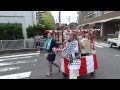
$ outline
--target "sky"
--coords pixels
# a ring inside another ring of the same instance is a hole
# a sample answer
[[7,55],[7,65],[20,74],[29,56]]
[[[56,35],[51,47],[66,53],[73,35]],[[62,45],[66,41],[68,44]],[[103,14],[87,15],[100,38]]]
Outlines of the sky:
[[[65,23],[69,24],[69,15],[70,17],[70,22],[76,22],[77,20],[77,15],[78,17],[77,11],[61,11],[61,23]],[[52,14],[56,22],[59,22],[59,11],[51,11]]]

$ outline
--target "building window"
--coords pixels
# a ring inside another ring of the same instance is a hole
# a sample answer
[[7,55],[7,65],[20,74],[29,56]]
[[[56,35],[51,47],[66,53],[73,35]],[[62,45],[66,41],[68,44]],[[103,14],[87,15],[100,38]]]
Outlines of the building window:
[[89,11],[84,17],[84,20],[88,20],[93,18],[94,16],[94,15],[93,11]]
[[104,14],[104,11],[94,11],[94,17],[96,17],[100,16]]
[[96,17],[101,16],[105,14],[107,14],[112,12],[114,11],[90,11],[84,16],[84,20],[88,20]]

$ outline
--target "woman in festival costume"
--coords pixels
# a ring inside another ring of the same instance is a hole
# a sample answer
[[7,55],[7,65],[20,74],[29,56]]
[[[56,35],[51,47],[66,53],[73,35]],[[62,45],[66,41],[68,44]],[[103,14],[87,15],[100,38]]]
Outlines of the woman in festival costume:
[[49,71],[46,75],[47,76],[51,76],[52,74],[52,65],[56,66],[56,68],[57,66],[60,72],[60,66],[54,62],[55,60],[56,55],[53,50],[52,48],[56,47],[56,41],[52,38],[53,34],[52,33],[48,33],[47,38],[48,36],[48,39],[45,43],[45,47],[42,47],[47,50],[48,54],[46,56],[48,61]]
[[[61,56],[64,58],[69,58],[69,63],[68,68],[70,69],[70,73],[69,78],[72,79],[77,79],[78,75],[79,77],[79,72],[81,61],[80,60],[81,54],[79,50],[79,47],[76,34],[75,32],[71,32],[70,34],[70,38],[69,42],[62,50]],[[59,49],[55,49],[54,47],[54,51],[57,51]]]

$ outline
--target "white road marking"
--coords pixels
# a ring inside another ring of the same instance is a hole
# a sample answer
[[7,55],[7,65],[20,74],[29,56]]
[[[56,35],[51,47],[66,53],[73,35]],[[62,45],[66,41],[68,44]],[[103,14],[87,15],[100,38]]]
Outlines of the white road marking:
[[38,59],[35,59],[35,63],[37,60]]
[[101,43],[95,43],[101,46],[108,47],[109,47],[109,44]]
[[30,76],[31,72],[32,71],[28,72],[20,73],[8,75],[0,76],[0,79],[20,79],[25,78]]
[[0,63],[0,66],[12,65],[17,64],[26,63],[33,62],[37,62],[34,60],[32,61],[15,61],[11,62],[7,63],[9,62],[5,63]]
[[96,47],[103,48],[103,47],[96,44],[95,45]]
[[3,58],[9,58],[14,57],[27,56],[31,56],[41,54],[39,53],[31,53],[29,54],[24,54],[16,55],[4,56],[0,57],[0,59]]
[[21,57],[13,58],[1,59],[0,60],[1,61],[13,60],[17,59],[21,59],[30,58],[34,56],[27,56],[25,57]]
[[120,56],[120,55],[114,55],[116,56]]
[[16,70],[21,68],[19,67],[5,67],[7,68],[2,68],[1,67],[0,72],[4,72],[13,70],[17,69]]

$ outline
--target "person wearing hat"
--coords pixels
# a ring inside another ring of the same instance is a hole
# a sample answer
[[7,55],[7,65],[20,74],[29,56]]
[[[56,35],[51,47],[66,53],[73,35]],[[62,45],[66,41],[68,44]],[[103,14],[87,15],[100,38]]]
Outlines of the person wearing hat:
[[79,50],[79,44],[78,46],[77,36],[75,32],[70,32],[69,44],[68,42],[67,46],[65,46],[62,50],[62,57],[67,58],[69,58],[70,62],[69,60],[69,63],[68,67],[70,71],[69,79],[77,79],[78,75],[79,77],[79,72],[81,61],[80,60],[81,54]]

